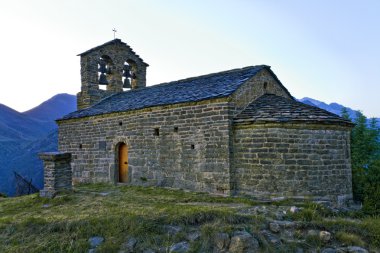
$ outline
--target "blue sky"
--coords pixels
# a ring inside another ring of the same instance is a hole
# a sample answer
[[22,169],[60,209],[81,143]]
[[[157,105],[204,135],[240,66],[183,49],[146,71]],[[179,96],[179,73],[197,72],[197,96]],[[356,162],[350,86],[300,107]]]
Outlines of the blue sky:
[[112,27],[118,30],[117,37],[128,43],[149,65],[147,79],[148,85],[235,68],[261,64],[269,65],[295,98],[310,97],[329,103],[336,102],[362,111],[368,116],[380,117],[380,84],[378,76],[380,68],[380,1],[321,0],[315,1],[293,0],[234,0],[194,0],[190,1],[158,0],[82,0],[33,0],[2,1],[0,12],[0,26],[2,33],[0,43],[0,55],[1,83],[0,102],[19,111],[27,110],[58,93],[76,94],[80,89],[80,70],[78,53],[113,39]]

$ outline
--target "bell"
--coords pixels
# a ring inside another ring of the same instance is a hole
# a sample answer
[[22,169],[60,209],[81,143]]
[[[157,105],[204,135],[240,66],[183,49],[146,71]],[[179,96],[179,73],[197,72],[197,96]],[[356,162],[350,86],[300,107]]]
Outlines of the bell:
[[102,73],[106,73],[107,71],[106,65],[104,61],[100,61],[99,64],[99,66],[98,71]]
[[99,77],[99,81],[98,81],[100,85],[108,85],[108,82],[105,74],[103,73],[101,73]]
[[107,67],[106,70],[107,68],[106,74],[112,74],[111,67]]
[[123,73],[123,77],[127,78],[131,77],[130,72],[128,71],[124,71]]
[[123,77],[129,78],[130,77],[131,77],[130,73],[130,69],[128,65],[124,65],[123,70]]
[[130,70],[130,66],[125,64],[123,67],[123,69],[125,72],[129,72]]
[[123,84],[123,88],[131,88],[130,80],[127,78],[125,78]]

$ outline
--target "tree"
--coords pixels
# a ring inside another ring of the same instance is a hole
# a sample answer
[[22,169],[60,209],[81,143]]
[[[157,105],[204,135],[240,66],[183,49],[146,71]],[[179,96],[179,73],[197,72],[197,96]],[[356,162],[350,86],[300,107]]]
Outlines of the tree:
[[368,173],[366,179],[366,183],[364,188],[364,192],[363,211],[368,214],[375,215],[379,215],[380,213],[380,159],[376,159],[378,160],[373,161],[371,165],[369,167]]
[[[364,211],[371,214],[380,214],[380,130],[377,126],[376,118],[370,119],[369,122],[365,116],[360,112],[358,112],[354,121],[355,125],[351,133],[351,157],[352,167],[353,191],[354,199],[359,201],[364,202]],[[349,118],[346,108],[342,112],[342,117],[349,119]]]

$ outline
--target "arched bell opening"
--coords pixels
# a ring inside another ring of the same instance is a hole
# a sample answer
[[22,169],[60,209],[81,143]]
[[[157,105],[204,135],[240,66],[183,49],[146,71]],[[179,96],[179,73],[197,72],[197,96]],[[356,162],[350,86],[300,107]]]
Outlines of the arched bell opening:
[[115,154],[116,160],[115,165],[116,163],[115,176],[115,181],[118,183],[127,183],[129,182],[129,178],[128,157],[128,147],[125,142],[121,142],[116,145],[115,150],[116,156]]
[[102,55],[98,60],[98,64],[97,62],[98,68],[98,79],[99,89],[106,90],[106,88],[109,84],[112,77],[113,71],[113,63],[111,58],[107,55]]
[[132,60],[128,60],[124,62],[123,71],[123,89],[124,91],[136,88],[137,86],[137,64]]

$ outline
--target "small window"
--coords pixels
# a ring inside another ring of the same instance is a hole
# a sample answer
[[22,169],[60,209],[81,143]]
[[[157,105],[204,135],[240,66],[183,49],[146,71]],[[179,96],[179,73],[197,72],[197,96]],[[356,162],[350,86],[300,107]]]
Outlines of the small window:
[[174,132],[177,133],[178,131],[178,127],[174,127]]
[[81,143],[79,146],[79,149],[83,149],[81,148],[83,147]]
[[195,145],[193,144],[191,144],[191,149],[195,149]]
[[159,128],[155,128],[154,131],[154,136],[159,136]]
[[264,91],[268,90],[267,89],[267,82],[264,82],[263,87]]
[[123,124],[123,122],[121,120],[119,123],[119,126],[122,126]]

